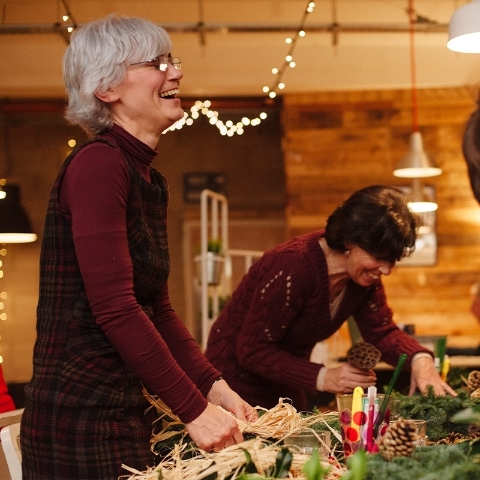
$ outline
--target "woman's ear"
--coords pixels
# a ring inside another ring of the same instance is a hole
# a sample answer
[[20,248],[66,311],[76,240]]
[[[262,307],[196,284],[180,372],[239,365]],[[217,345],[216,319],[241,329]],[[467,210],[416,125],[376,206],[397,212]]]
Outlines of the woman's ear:
[[94,94],[98,99],[106,103],[111,103],[116,101],[119,99],[119,95],[116,89],[111,87],[108,87],[107,89],[103,91],[99,89],[96,90]]

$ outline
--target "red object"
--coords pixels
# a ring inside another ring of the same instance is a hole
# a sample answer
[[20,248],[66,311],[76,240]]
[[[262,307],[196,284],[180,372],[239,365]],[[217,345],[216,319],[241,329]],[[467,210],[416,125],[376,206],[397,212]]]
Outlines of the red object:
[[367,451],[372,453],[374,444],[373,437],[374,414],[374,403],[369,402],[368,414],[367,435]]
[[14,402],[11,396],[9,395],[7,386],[5,381],[3,377],[3,372],[0,364],[0,413],[11,411],[16,409]]

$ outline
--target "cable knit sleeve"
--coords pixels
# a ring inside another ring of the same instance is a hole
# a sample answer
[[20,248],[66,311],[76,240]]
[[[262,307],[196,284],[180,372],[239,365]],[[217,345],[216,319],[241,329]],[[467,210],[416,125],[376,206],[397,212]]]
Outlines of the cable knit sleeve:
[[[68,168],[62,185],[60,202],[71,216],[75,249],[87,296],[97,323],[128,365],[151,392],[160,396],[184,422],[190,422],[206,409],[207,401],[173,356],[166,340],[139,305],[133,292],[133,269],[128,247],[126,228],[126,208],[130,174],[125,162],[118,152],[106,145],[93,144],[80,152]],[[178,341],[179,334],[167,336],[169,342]],[[181,321],[171,313],[169,324]],[[168,290],[164,290],[159,301],[164,303]]]
[[384,288],[381,282],[370,289],[370,294],[362,305],[354,314],[354,318],[359,328],[363,340],[376,346],[382,353],[382,360],[392,365],[396,364],[401,353],[408,354],[407,367],[411,369],[411,362],[414,355],[420,352],[425,352],[429,354],[433,357],[433,353],[419,344],[415,339],[399,329],[392,319],[392,312],[387,303]]

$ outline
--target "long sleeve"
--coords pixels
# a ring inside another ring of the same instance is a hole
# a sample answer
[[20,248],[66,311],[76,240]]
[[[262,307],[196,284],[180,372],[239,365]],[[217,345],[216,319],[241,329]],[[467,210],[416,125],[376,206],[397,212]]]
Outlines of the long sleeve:
[[[178,317],[172,307],[169,298],[167,284],[161,294],[157,299],[154,305],[154,314],[153,321],[159,333],[169,346],[171,353],[181,367],[200,390],[205,397],[216,379],[221,373],[211,365],[201,351],[198,345],[188,330]],[[184,395],[180,391],[179,395]]]
[[133,281],[133,269],[128,247],[126,225],[126,211],[129,176],[128,168],[118,152],[108,146],[94,144],[81,151],[68,168],[61,188],[61,200],[71,216],[75,249],[88,300],[97,324],[133,371],[151,392],[161,397],[184,422],[192,421],[206,408],[207,402],[201,393],[173,356],[168,344],[139,304],[134,294]]
[[392,312],[387,303],[383,284],[379,283],[370,289],[370,295],[358,310],[354,312],[354,317],[364,341],[375,345],[382,353],[382,359],[386,362],[392,365],[396,364],[401,353],[406,353],[408,358],[407,365],[410,369],[412,357],[417,353],[424,352],[433,355],[431,351],[423,347],[413,338],[399,329],[397,325],[393,322]]

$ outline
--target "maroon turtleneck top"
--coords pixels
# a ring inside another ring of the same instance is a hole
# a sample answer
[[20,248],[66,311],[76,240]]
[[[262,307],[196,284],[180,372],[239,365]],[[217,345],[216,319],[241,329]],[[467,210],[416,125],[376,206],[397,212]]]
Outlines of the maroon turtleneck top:
[[[129,170],[120,153],[104,143],[95,142],[80,150],[71,161],[61,185],[59,200],[62,212],[71,219],[76,253],[89,302],[97,323],[128,365],[151,392],[157,395],[186,423],[195,419],[206,408],[207,402],[205,398],[214,380],[220,374],[205,358],[189,333],[170,305],[167,283],[154,304],[154,317],[150,319],[138,303],[133,292],[133,270],[128,248],[126,225],[126,210],[129,181]],[[145,180],[149,182],[151,164],[157,152],[116,125],[102,136],[118,145],[126,158],[142,176]]]

